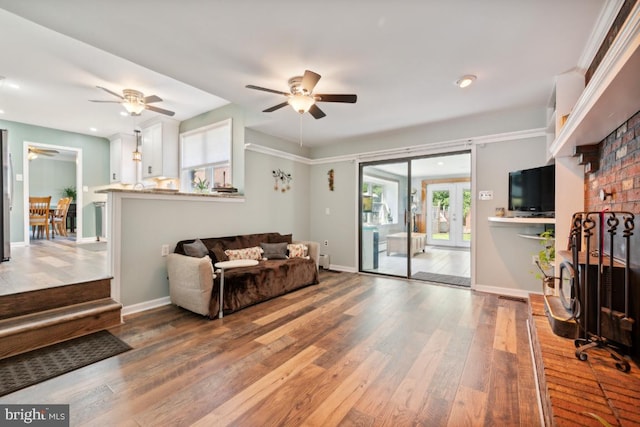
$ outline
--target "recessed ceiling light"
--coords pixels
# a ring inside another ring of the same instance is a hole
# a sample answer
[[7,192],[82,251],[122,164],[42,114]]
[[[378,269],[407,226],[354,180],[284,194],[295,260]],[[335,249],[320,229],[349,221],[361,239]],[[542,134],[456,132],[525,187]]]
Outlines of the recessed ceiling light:
[[438,162],[437,163],[438,166],[443,166],[444,164],[444,162],[440,161]]
[[90,130],[92,132],[97,132],[97,128],[93,127],[91,127]]
[[127,117],[129,116],[129,113],[125,111],[121,111],[119,114],[122,116]]
[[454,83],[460,88],[464,88],[469,86],[475,81],[477,77],[474,75],[464,75]]
[[4,110],[0,109],[0,114],[4,114],[6,112]]
[[19,89],[20,87],[19,85],[14,83],[10,83],[8,86],[11,88],[15,89]]

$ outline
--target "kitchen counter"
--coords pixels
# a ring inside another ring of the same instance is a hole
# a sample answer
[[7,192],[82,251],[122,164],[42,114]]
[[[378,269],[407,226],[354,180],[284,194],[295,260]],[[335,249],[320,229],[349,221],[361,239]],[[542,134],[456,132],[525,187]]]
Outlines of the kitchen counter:
[[239,193],[222,193],[218,192],[206,193],[186,193],[175,190],[156,188],[149,188],[137,190],[136,189],[116,188],[107,188],[105,189],[97,190],[96,193],[103,194],[109,194],[109,193],[121,195],[123,197],[158,198],[176,198],[188,200],[197,200],[202,201],[206,200],[217,201],[244,201],[244,195]]

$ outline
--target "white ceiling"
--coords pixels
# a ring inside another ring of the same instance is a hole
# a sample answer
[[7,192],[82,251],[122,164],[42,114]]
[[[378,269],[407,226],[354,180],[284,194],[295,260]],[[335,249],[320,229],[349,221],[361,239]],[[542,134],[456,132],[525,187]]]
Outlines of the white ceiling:
[[[0,53],[0,76],[6,77],[0,88],[0,118],[88,134],[91,126],[97,128],[96,135],[106,136],[123,131],[129,132],[138,123],[156,115],[146,110],[140,118],[120,117],[120,105],[89,103],[88,99],[110,99],[109,95],[95,88],[96,84],[118,92],[128,87],[164,98],[157,106],[175,111],[181,121],[231,102],[246,108],[248,127],[297,143],[302,128],[304,144],[309,146],[330,143],[364,135],[499,110],[546,106],[552,90],[554,76],[576,67],[584,68],[591,59],[581,57],[608,2],[604,0],[421,0],[388,1],[382,0],[319,1],[287,0],[218,2],[201,0],[166,1],[48,0],[0,0]],[[323,76],[315,90],[320,93],[357,93],[357,104],[320,103],[327,116],[317,121],[307,114],[301,117],[288,107],[269,114],[260,111],[283,101],[282,96],[246,89],[247,83],[288,92],[287,80],[309,68]],[[453,84],[463,74],[476,74],[476,83],[463,91]]]

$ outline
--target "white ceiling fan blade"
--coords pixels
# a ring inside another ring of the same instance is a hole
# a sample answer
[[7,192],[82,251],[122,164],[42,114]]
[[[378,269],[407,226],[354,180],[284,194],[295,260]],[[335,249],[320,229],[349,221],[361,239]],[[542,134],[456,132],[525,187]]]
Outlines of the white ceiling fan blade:
[[144,98],[143,99],[144,103],[147,104],[152,103],[159,102],[163,101],[161,100],[163,99],[155,95],[151,95]]
[[175,112],[168,110],[152,106],[148,105],[145,105],[145,109],[152,111],[170,116],[174,116],[175,114]]
[[123,99],[125,98],[121,95],[106,88],[99,86],[95,86],[98,88],[104,91],[121,99]]

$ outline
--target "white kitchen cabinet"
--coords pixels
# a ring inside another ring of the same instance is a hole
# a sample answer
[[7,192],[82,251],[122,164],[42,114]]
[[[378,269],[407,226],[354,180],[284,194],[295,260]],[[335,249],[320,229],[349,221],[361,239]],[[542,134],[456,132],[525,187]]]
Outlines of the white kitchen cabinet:
[[136,140],[134,135],[120,134],[110,137],[110,183],[133,184],[136,182],[136,175],[135,170],[136,166],[132,156],[136,146]]
[[179,124],[176,120],[161,118],[146,123],[142,125],[142,178],[179,178],[178,152]]

